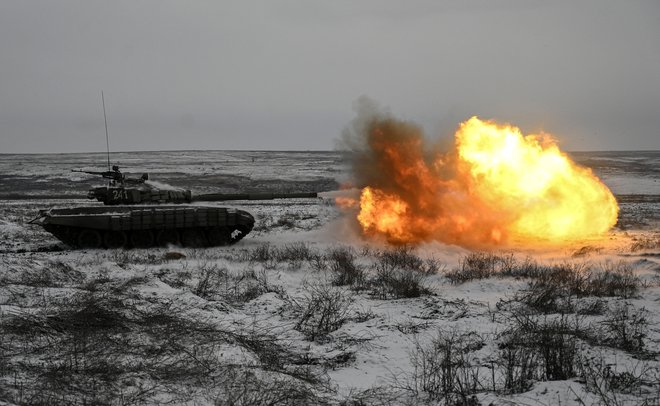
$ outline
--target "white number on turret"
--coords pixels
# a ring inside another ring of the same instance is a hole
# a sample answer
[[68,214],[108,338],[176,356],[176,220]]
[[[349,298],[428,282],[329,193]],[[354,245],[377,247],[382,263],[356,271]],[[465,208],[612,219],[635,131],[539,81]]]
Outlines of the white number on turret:
[[126,190],[118,189],[114,189],[116,190],[112,190],[112,192],[113,200],[117,200],[128,199],[128,191]]

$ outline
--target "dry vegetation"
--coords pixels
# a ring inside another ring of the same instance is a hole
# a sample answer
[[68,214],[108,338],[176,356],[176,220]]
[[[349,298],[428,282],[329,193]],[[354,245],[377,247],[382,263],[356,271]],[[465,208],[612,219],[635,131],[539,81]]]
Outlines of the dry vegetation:
[[[185,256],[149,251],[111,251],[62,256],[55,260],[27,256],[4,261],[0,280],[0,400],[17,404],[214,404],[218,405],[415,404],[478,405],[482,396],[510,396],[532,390],[539,382],[574,381],[585,389],[574,398],[588,396],[605,405],[642,404],[651,405],[660,403],[657,336],[652,338],[653,318],[637,301],[652,284],[637,277],[627,262],[588,263],[579,260],[549,265],[508,254],[470,253],[451,270],[437,260],[421,259],[410,246],[385,251],[337,246],[322,250],[305,243],[259,245],[251,249],[187,250]],[[388,344],[384,331],[392,331],[409,341],[408,367],[392,367],[379,387],[345,393],[330,380],[331,372],[356,366],[358,357],[370,358],[369,352]],[[500,298],[494,309],[465,299],[449,300],[438,294],[438,286],[456,287],[485,280],[520,282],[523,288]],[[421,308],[415,317],[393,320],[371,309],[391,304]],[[304,282],[288,287],[285,276],[297,277]],[[612,365],[612,354],[627,362]],[[471,317],[475,322],[454,326]]]

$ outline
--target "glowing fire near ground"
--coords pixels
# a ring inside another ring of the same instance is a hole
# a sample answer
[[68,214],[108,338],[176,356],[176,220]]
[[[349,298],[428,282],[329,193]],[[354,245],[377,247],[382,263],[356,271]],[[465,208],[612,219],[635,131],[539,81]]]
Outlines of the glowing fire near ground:
[[378,116],[354,126],[355,134],[362,142],[354,168],[355,181],[362,187],[359,201],[343,198],[336,202],[343,207],[358,206],[357,219],[365,235],[380,235],[394,245],[432,240],[470,246],[547,241],[553,243],[605,234],[617,222],[618,206],[611,192],[590,170],[576,164],[560,150],[552,138],[546,135],[523,135],[518,128],[473,117],[460,125],[455,135],[455,146],[447,153],[429,152],[419,129],[413,124],[396,120],[388,116]]

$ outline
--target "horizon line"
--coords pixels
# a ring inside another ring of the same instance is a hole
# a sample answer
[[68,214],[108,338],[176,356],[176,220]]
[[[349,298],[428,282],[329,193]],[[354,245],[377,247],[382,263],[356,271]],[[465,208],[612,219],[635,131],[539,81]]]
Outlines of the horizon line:
[[[109,153],[136,153],[149,152],[153,153],[164,152],[288,152],[292,153],[317,152],[352,152],[351,150],[343,149],[255,149],[164,149],[162,150],[126,150],[112,151]],[[45,155],[68,154],[106,154],[108,151],[78,151],[76,152],[0,152],[0,155]],[[582,150],[562,151],[568,153],[591,153],[614,152],[660,152],[660,149],[640,149],[618,150]]]

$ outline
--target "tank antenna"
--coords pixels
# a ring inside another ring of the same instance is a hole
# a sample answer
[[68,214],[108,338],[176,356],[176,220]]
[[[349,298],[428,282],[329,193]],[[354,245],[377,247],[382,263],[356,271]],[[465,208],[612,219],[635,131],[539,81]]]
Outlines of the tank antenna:
[[102,101],[104,116],[105,132],[106,138],[107,158],[108,170],[111,171],[110,156],[109,142],[108,131],[107,120],[105,107],[103,89],[101,92],[102,97]]

